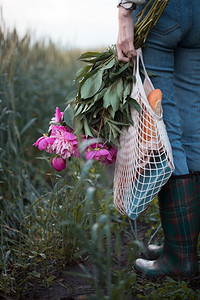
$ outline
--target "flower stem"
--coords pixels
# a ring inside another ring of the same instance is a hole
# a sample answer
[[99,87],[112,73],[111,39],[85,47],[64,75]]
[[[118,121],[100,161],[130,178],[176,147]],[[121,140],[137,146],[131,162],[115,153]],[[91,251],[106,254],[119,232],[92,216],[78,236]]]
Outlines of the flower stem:
[[135,49],[137,49],[142,46],[144,42],[145,42],[148,35],[152,28],[155,26],[163,12],[169,1],[170,0],[155,0],[152,6],[147,13],[145,17],[144,16],[145,13],[150,4],[154,1],[150,0],[144,8],[138,15],[138,19],[134,27],[134,41]]
[[103,120],[105,111],[105,108],[104,108],[102,113],[100,125],[97,138],[97,143],[98,143],[100,135],[101,129],[103,124]]

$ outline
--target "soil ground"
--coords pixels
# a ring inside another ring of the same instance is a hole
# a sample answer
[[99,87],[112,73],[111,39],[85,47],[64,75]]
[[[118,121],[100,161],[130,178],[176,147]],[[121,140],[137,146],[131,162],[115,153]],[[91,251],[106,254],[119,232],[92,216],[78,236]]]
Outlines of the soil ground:
[[[74,273],[81,273],[83,272],[81,268],[79,263],[70,266],[60,274],[56,277],[55,284],[48,289],[44,288],[39,288],[36,295],[30,294],[26,295],[26,300],[87,300],[89,296],[95,293],[91,285],[85,280],[81,277],[73,275],[68,275],[67,272]],[[122,234],[122,243],[121,260],[122,264],[126,264],[126,256],[127,244],[131,241],[128,237]],[[145,235],[148,226],[142,223],[138,223],[138,236],[141,241]],[[85,266],[89,272],[93,272],[93,265],[88,254],[85,259],[81,261],[81,264]],[[128,300],[139,299],[133,296],[131,299],[125,299]]]

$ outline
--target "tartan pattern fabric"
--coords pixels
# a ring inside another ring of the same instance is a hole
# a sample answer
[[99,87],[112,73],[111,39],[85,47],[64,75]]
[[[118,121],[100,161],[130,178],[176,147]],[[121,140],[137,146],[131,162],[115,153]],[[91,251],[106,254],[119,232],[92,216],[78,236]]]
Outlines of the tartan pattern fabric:
[[164,187],[159,196],[159,203],[161,219],[163,229],[165,238],[164,246],[163,259],[161,259],[163,267],[166,267],[166,262],[168,268],[172,269],[175,274],[184,273],[186,274],[191,268],[195,268],[195,263],[197,266],[197,253],[198,227],[198,214],[196,196],[195,179],[193,175],[188,175],[190,176],[180,178],[172,177],[168,184]]
[[135,264],[135,268],[143,273],[152,276],[164,276],[162,275],[175,276],[188,277],[194,274],[198,271],[197,248],[198,235],[199,231],[198,214],[196,196],[196,184],[195,177],[192,173],[191,175],[177,176],[172,177],[165,186],[164,186],[159,194],[159,204],[161,220],[165,239],[163,253],[159,259],[155,261],[151,261],[140,259],[137,260]]
[[200,171],[196,171],[198,172],[193,172],[194,175],[196,180],[195,185],[196,183],[196,189],[197,205],[198,211],[199,227],[199,233],[200,231]]

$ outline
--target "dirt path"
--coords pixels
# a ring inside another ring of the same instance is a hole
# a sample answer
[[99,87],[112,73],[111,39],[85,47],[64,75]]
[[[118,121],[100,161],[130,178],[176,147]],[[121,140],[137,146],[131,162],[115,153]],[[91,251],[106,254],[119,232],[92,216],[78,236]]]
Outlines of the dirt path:
[[[73,273],[84,273],[80,267],[80,263],[86,267],[89,272],[93,273],[94,268],[88,254],[81,262],[74,265],[68,266],[69,267],[58,274],[54,274],[55,278],[53,285],[48,289],[39,287],[36,294],[31,290],[25,297],[25,299],[30,300],[83,300],[88,299],[89,295],[95,294],[95,292],[90,284],[83,277],[72,275],[67,274],[68,272]],[[127,237],[123,232],[121,238],[122,239],[121,260],[122,265],[126,265],[127,256],[126,254],[127,250],[127,246],[131,239],[131,236]],[[139,239],[143,239],[145,235],[145,232],[149,229],[147,225],[140,223],[138,227]],[[130,300],[138,299],[134,295]]]

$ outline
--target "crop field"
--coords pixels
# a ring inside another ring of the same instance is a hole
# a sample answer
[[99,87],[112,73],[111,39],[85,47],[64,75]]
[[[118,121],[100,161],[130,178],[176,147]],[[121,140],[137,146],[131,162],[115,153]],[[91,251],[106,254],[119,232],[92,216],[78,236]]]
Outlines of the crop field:
[[132,267],[134,261],[151,241],[159,243],[163,241],[162,232],[159,228],[160,221],[156,199],[151,205],[147,213],[134,223],[117,212],[113,204],[113,193],[112,188],[114,167],[103,167],[97,163],[79,158],[74,158],[67,162],[66,169],[58,173],[52,168],[48,156],[31,145],[45,132],[57,106],[63,111],[66,105],[65,100],[69,92],[73,90],[75,73],[82,64],[77,58],[82,54],[82,49],[61,49],[51,42],[47,43],[40,41],[33,43],[29,34],[20,39],[16,31],[9,32],[4,24],[0,28],[0,226],[0,299],[86,299],[113,300],[146,299],[200,299],[200,277],[190,281],[178,281],[168,278],[152,281],[137,274]]

